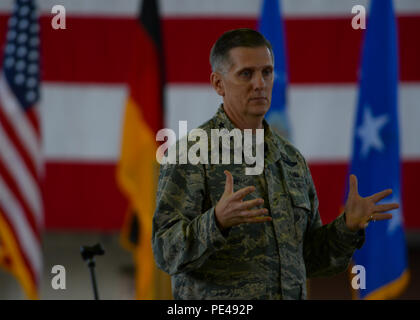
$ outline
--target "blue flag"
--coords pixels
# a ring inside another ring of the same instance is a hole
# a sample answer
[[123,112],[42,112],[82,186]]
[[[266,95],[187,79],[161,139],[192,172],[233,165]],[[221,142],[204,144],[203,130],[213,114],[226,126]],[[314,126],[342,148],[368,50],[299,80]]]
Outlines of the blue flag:
[[396,20],[394,14],[392,0],[372,0],[362,55],[359,95],[354,133],[353,152],[350,172],[358,176],[359,194],[365,197],[389,188],[393,190],[392,194],[377,204],[382,204],[395,202],[400,204],[400,208],[392,211],[393,217],[389,220],[371,222],[366,229],[366,240],[364,246],[354,254],[354,263],[365,267],[365,289],[362,285],[358,290],[358,297],[364,299],[389,299],[398,296],[408,283],[409,275],[407,268],[406,246],[403,228],[403,220],[401,200],[399,132],[398,117],[398,60]]
[[258,27],[259,30],[271,44],[273,49],[275,59],[274,68],[274,81],[271,106],[266,115],[266,118],[269,124],[275,128],[285,138],[290,139],[290,130],[288,118],[286,110],[286,88],[288,80],[287,77],[287,69],[285,43],[284,27],[281,15],[279,0],[264,0],[263,2],[262,11]]

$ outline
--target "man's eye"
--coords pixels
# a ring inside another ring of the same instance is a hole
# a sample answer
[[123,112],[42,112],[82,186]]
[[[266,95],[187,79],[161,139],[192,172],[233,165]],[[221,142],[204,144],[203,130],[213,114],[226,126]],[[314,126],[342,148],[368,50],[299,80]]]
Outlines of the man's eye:
[[240,75],[241,77],[245,77],[247,78],[251,76],[251,72],[249,70],[245,70],[241,72]]
[[273,70],[271,69],[266,69],[264,70],[263,71],[263,76],[268,77],[266,76],[271,76],[273,72]]

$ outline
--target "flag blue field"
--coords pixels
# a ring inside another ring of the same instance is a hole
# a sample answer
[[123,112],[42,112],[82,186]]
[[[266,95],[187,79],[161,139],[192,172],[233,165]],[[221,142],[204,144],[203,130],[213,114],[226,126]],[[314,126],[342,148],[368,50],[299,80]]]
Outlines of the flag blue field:
[[392,211],[393,219],[370,223],[366,230],[366,240],[364,246],[354,254],[354,264],[365,266],[366,274],[366,289],[358,289],[357,296],[362,299],[391,299],[398,296],[404,289],[409,280],[405,239],[403,227],[403,209],[401,203],[401,191],[400,156],[398,109],[398,64],[397,27],[392,0],[372,0],[370,9],[363,47],[356,120],[354,130],[353,152],[350,172],[357,176],[359,183],[359,194],[364,197],[389,188],[393,189],[393,193],[378,204],[382,204],[395,202],[400,204],[400,208]]
[[278,0],[264,0],[258,25],[259,31],[269,40],[272,45],[275,59],[274,68],[274,73],[275,75],[272,96],[272,100],[270,109],[266,115],[266,118],[270,125],[277,129],[282,136],[288,139],[291,139],[290,127],[286,107],[286,91],[288,79],[285,39],[284,24],[281,15],[281,7]]

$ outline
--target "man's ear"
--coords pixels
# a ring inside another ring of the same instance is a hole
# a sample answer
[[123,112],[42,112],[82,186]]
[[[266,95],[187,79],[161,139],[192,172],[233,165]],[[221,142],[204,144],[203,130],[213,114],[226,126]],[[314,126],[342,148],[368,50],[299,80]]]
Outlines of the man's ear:
[[224,97],[225,93],[224,84],[222,79],[222,75],[218,72],[212,72],[210,76],[210,80],[211,84],[214,89],[220,96]]

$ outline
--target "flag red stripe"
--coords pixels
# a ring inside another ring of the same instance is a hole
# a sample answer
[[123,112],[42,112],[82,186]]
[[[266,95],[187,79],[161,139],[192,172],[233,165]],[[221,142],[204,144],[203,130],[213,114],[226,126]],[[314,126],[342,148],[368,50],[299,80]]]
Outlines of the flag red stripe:
[[92,83],[127,83],[131,66],[132,42],[126,40],[133,39],[133,34],[138,27],[139,23],[138,19],[89,17],[67,17],[67,29],[58,31],[51,28],[49,17],[41,17],[40,22],[42,32],[41,37],[42,77],[43,81],[85,82]]
[[36,109],[39,107],[31,107],[26,113],[27,118],[32,125],[34,132],[36,135],[36,139],[37,141],[41,141],[41,131],[39,121],[39,117],[38,112],[40,111]]
[[[291,83],[352,83],[357,82],[357,72],[359,64],[361,44],[363,31],[351,29],[351,18],[285,18],[286,43],[289,71],[289,78]],[[225,30],[241,27],[255,28],[256,20],[195,19],[166,19],[164,23],[165,46],[168,70],[168,82],[197,82],[208,83],[210,71],[208,60],[209,51],[212,44]],[[401,81],[420,81],[420,76],[420,43],[415,40],[420,29],[420,16],[401,16],[397,19],[399,24]]]
[[4,113],[2,107],[0,107],[0,123],[3,127],[8,136],[8,139],[11,143],[25,164],[30,174],[36,183],[39,188],[39,177],[36,166],[26,149],[17,135],[16,132]]
[[[3,214],[4,221],[5,221],[8,227],[14,238],[19,249],[19,252],[23,260],[25,267],[25,269],[29,272],[29,276],[35,285],[37,287],[39,282],[32,265],[29,261],[28,257],[26,256],[26,252],[23,248],[22,244],[21,243],[21,239],[18,237],[14,227],[10,222],[6,214]],[[1,202],[0,204],[0,211],[5,213],[5,209],[1,206]]]
[[[55,30],[51,28],[50,17],[42,16],[41,21],[41,43],[43,74],[43,81],[54,81],[96,83],[122,83],[127,81],[131,58],[131,43],[126,39],[131,39],[138,20],[130,18],[78,17],[67,16],[67,30]],[[360,59],[360,49],[363,31],[351,29],[351,18],[306,18],[289,18],[285,20],[289,65],[289,77],[291,83],[353,83],[357,81],[357,72]],[[220,34],[229,29],[240,27],[255,27],[256,19],[231,19],[205,18],[201,19],[177,18],[165,18],[162,22],[167,81],[171,83],[209,83],[210,68],[208,58],[210,47]],[[417,40],[417,30],[420,30],[420,15],[398,16],[399,30],[400,77],[402,81],[420,81],[420,44]],[[0,15],[0,44],[4,43],[6,32],[6,15]]]
[[[326,163],[320,164],[310,164],[311,172],[316,186],[320,204],[319,207],[321,216],[324,224],[330,222],[337,217],[344,202],[345,183],[348,172],[348,164]],[[420,175],[420,159],[418,160],[405,160],[402,164],[402,210],[404,218],[404,224],[407,229],[420,229],[420,215],[418,215],[418,204],[416,192]]]
[[[116,186],[115,177],[115,165],[48,162],[47,171],[45,194],[49,200],[46,204],[46,228],[51,229],[76,229],[112,231],[120,229],[122,225],[127,203]],[[344,191],[348,165],[344,163],[325,163],[321,164],[309,164],[318,193],[320,204],[320,212],[324,223],[331,221],[336,217],[343,203]],[[420,178],[420,161],[407,161],[403,162],[403,210],[405,217],[405,225],[410,229],[420,228],[420,215],[417,214],[418,206],[415,194],[416,187]]]
[[418,184],[420,180],[420,159],[416,160],[407,160],[403,162],[401,167],[402,173],[401,183],[402,205],[402,211],[404,218],[404,225],[408,228],[415,228],[420,229],[420,216],[418,213],[418,196],[417,192],[418,188]]
[[47,229],[69,229],[113,231],[120,229],[128,206],[127,201],[121,193],[116,183],[116,164],[78,163],[47,162],[46,167],[46,176],[44,192],[45,196],[48,200],[45,204],[45,223]]
[[41,240],[40,232],[36,222],[34,213],[32,212],[27,203],[16,183],[14,179],[6,168],[2,160],[0,158],[0,175],[9,189],[16,199],[21,206],[25,215],[26,220],[27,220],[32,230],[39,241]]

